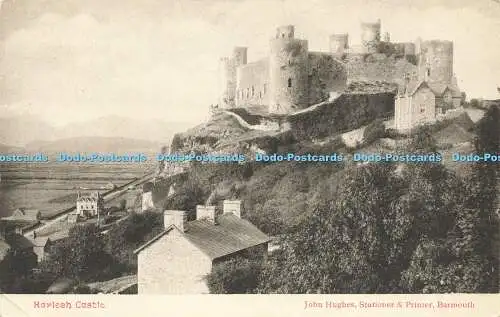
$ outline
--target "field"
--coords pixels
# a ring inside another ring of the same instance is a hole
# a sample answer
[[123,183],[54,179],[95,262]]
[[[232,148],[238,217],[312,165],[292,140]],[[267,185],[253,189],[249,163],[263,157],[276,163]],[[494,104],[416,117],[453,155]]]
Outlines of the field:
[[74,205],[77,192],[96,191],[104,192],[109,190],[109,183],[120,186],[152,170],[155,166],[144,164],[98,164],[92,165],[88,164],[79,166],[75,165],[51,164],[13,164],[11,165],[0,165],[0,171],[2,178],[0,184],[0,217],[8,216],[17,208],[31,208],[40,210],[43,217],[47,217]]

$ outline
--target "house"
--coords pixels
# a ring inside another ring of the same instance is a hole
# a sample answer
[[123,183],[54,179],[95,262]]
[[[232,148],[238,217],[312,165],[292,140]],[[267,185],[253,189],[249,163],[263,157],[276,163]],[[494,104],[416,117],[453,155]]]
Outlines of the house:
[[245,256],[265,260],[268,248],[269,237],[249,222],[240,217],[241,201],[225,201],[222,215],[216,215],[215,206],[197,206],[196,215],[196,220],[187,222],[187,215],[186,211],[168,210],[164,212],[164,231],[145,244],[134,251],[138,258],[138,294],[205,294],[210,293],[206,284],[206,277],[211,271],[214,264],[219,263],[237,256]]
[[396,129],[404,131],[426,123],[431,123],[451,109],[455,109],[461,107],[462,97],[461,93],[456,86],[423,80],[413,80],[406,83],[398,92],[395,98],[395,123]]
[[104,200],[102,196],[99,192],[93,192],[86,195],[81,195],[78,192],[77,204],[76,202],[77,207],[76,214],[82,217],[92,217],[96,216],[103,211],[104,207]]

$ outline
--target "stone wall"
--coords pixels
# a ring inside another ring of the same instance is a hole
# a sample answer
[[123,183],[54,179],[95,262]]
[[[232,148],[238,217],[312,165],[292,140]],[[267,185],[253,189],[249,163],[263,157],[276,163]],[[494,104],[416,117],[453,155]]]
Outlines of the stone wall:
[[347,78],[346,69],[343,63],[333,58],[332,54],[319,52],[311,52],[308,54],[309,74],[309,105],[315,104],[327,100],[329,96],[329,91],[342,92],[346,87]]
[[208,294],[209,291],[204,279],[207,274],[210,273],[212,265],[211,260],[194,246],[176,230],[172,230],[143,250],[138,254],[138,294]]
[[411,62],[411,56],[401,58],[397,58],[393,56],[388,57],[384,54],[371,54],[367,55],[357,54],[355,55],[350,55],[346,57],[347,77],[348,82],[364,81],[367,82],[381,81],[397,83],[399,85],[403,85],[405,74],[409,73],[411,76],[416,77],[418,73],[418,67]]
[[394,115],[394,93],[385,93],[366,94],[358,93],[344,93],[332,102],[328,102],[321,105],[313,111],[300,113],[289,116],[288,120],[290,124],[295,138],[299,140],[318,138],[334,135],[346,131],[356,129],[372,121],[377,118],[383,118]]
[[240,66],[237,70],[236,102],[236,106],[249,105],[268,105],[269,87],[269,64],[267,58],[255,62]]

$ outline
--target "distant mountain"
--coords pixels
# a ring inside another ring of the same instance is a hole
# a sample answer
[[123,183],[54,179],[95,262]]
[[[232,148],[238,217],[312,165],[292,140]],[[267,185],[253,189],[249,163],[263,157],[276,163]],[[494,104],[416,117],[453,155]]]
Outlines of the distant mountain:
[[168,123],[161,120],[141,120],[117,116],[108,116],[82,122],[73,123],[60,127],[54,127],[43,121],[35,117],[29,116],[14,116],[16,117],[0,118],[0,144],[11,144],[17,146],[22,146],[29,143],[33,143],[41,147],[45,141],[47,143],[61,139],[88,137],[117,138],[147,140],[164,144],[169,144],[172,137],[176,132],[186,130],[192,124],[179,122],[172,122]]
[[172,122],[168,123],[160,120],[141,120],[117,116],[108,116],[79,123],[74,123],[66,125],[58,130],[58,136],[67,138],[70,137],[93,136],[104,137],[118,137],[140,139],[164,142],[169,142],[175,132],[184,130],[191,125],[184,123]]
[[34,117],[28,116],[18,116],[14,117],[8,117],[0,118],[0,144],[9,144],[17,146],[21,146],[36,139],[47,140],[54,140],[56,137],[56,129],[50,125]]
[[37,151],[49,153],[62,151],[69,152],[113,152],[117,154],[123,154],[127,152],[158,152],[163,143],[151,141],[136,139],[116,137],[76,137],[72,138],[61,139],[54,141],[35,141],[26,145],[26,149],[29,151]]

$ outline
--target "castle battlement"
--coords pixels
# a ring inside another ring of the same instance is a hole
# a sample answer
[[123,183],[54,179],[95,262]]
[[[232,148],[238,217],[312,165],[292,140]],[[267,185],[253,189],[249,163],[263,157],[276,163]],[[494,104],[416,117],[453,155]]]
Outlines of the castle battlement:
[[221,91],[219,104],[224,108],[256,106],[266,107],[270,113],[288,114],[308,107],[314,104],[327,100],[329,95],[341,93],[350,82],[360,81],[371,82],[377,81],[403,85],[408,76],[446,84],[450,84],[453,79],[453,41],[438,40],[392,43],[388,32],[381,41],[381,22],[379,18],[376,22],[362,22],[360,26],[362,31],[361,38],[361,45],[349,45],[349,33],[332,33],[329,37],[329,49],[324,52],[309,52],[308,40],[295,38],[295,25],[284,25],[276,27],[274,37],[269,41],[269,55],[261,60],[247,63],[247,47],[235,47],[232,56],[221,59]]

